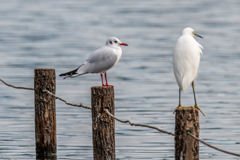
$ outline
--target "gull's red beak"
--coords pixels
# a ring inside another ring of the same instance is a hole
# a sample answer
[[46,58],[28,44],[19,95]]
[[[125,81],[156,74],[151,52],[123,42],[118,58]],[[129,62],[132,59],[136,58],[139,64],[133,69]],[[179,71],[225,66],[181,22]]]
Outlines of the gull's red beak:
[[128,46],[128,44],[124,43],[119,44],[122,45]]

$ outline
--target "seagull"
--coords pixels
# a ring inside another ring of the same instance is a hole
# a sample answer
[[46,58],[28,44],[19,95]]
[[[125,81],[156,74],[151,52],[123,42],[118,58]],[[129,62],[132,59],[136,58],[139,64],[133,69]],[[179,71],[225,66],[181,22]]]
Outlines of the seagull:
[[[120,46],[120,45],[129,46],[125,43],[122,43],[118,38],[114,37],[110,37],[106,42],[105,46],[102,47],[94,51],[83,64],[81,64],[78,68],[68,72],[60,74],[59,76],[65,76],[64,79],[68,78],[68,77],[72,78],[89,73],[100,73],[102,82],[102,86],[109,86],[113,87],[115,86],[109,85],[108,84],[107,77],[107,73],[106,72],[110,69],[115,66],[120,59],[122,55],[122,50]],[[104,84],[103,79],[103,72],[105,75],[106,84]]]
[[191,28],[185,28],[182,32],[182,36],[178,39],[174,49],[173,52],[173,68],[175,77],[179,87],[179,104],[177,108],[181,108],[181,90],[186,90],[191,83],[192,85],[193,92],[194,96],[194,99],[195,103],[194,108],[198,109],[205,117],[204,113],[201,110],[197,105],[195,92],[194,87],[194,80],[196,79],[200,61],[200,56],[202,52],[203,47],[194,39],[194,37],[198,37],[203,38],[203,37],[195,33],[193,29]]

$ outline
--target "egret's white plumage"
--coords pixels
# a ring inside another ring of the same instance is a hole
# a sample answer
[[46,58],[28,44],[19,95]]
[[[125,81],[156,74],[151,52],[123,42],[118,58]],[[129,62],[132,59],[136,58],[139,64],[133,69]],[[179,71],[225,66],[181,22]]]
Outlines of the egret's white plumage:
[[202,54],[202,51],[203,47],[193,38],[194,34],[194,30],[191,28],[185,28],[182,33],[182,36],[178,39],[175,47],[173,51],[173,65],[175,77],[179,87],[182,90],[186,90],[188,86],[192,83],[197,76],[197,72],[199,67],[200,59],[200,54]]
[[194,107],[201,111],[203,115],[205,115],[204,114],[197,105],[194,87],[194,80],[196,79],[200,61],[200,56],[202,52],[203,47],[192,37],[197,37],[204,38],[199,35],[196,34],[192,28],[185,28],[182,33],[182,36],[178,39],[174,49],[173,52],[173,64],[174,74],[179,87],[179,104],[178,108],[181,107],[181,90],[186,90],[189,85],[192,84],[193,91],[195,103]]
[[126,45],[127,47],[127,44],[121,42],[118,38],[114,37],[110,37],[106,42],[105,46],[102,47],[93,52],[84,63],[80,65],[77,69],[61,74],[59,75],[62,76],[67,76],[63,79],[70,77],[73,78],[84,74],[91,73],[101,73],[102,83],[102,85],[104,85],[103,82],[102,73],[105,73],[106,84],[108,87],[107,81],[106,72],[110,69],[115,66],[120,59],[122,55],[122,50],[120,46],[121,45]]

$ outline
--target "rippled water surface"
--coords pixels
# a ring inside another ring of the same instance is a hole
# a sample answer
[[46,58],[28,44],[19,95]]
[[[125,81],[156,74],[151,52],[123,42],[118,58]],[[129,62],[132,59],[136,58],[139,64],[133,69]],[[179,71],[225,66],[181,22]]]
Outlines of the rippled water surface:
[[[133,122],[150,124],[168,131],[174,132],[175,117],[172,113],[178,104],[178,89],[172,69],[172,51],[177,39],[185,27],[191,27],[205,39],[196,39],[204,48],[197,79],[195,83],[198,104],[207,116],[200,115],[200,138],[220,148],[239,153],[240,147],[240,28],[240,2],[236,0],[184,1],[171,0],[167,1],[146,1],[142,0],[124,1],[78,1],[70,0],[66,1],[56,0],[49,1],[13,0],[2,0],[0,7],[0,78],[12,84],[19,86],[33,87],[34,79],[34,68],[56,68],[56,74],[71,70],[77,67],[95,50],[105,44],[108,37],[115,36],[130,46],[122,47],[123,51],[122,57],[118,64],[108,72],[109,83],[115,86],[115,115],[122,119],[129,119]],[[0,83],[0,159],[35,159],[34,106],[34,96],[32,91],[18,90],[10,88]],[[57,124],[57,159],[93,159],[92,144],[91,112],[85,109],[68,106],[57,100],[56,104]],[[174,160],[174,137],[160,133],[150,129],[135,127],[116,122],[116,156],[118,160],[133,159],[155,159]],[[90,88],[97,85],[101,85],[99,74],[89,74],[77,78],[64,80],[57,76],[57,95],[73,103],[90,105]],[[223,160],[240,159],[211,149],[200,143],[200,159]],[[191,86],[182,95],[182,105],[194,105]]]

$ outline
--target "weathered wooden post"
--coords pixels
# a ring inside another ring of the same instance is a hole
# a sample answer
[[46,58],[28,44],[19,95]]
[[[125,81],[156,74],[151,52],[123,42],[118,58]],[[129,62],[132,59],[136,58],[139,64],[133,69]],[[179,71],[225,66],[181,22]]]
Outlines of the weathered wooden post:
[[114,119],[108,115],[104,113],[103,109],[108,109],[110,113],[114,115],[114,89],[113,87],[101,86],[91,87],[91,95],[92,117],[92,125],[93,147],[93,152],[94,160],[116,160],[115,149],[115,126]]
[[199,117],[198,110],[191,107],[187,107],[189,108],[181,108],[176,110],[175,125],[175,160],[199,160],[199,141],[196,140],[187,134],[187,132],[189,132],[195,136],[199,138]]
[[55,94],[56,87],[55,84],[56,80],[55,75],[55,69],[49,68],[44,68],[42,69],[35,69],[34,85],[35,93],[35,132],[36,152],[37,156],[51,156],[56,154],[56,121],[55,102],[55,98],[51,96],[47,93],[43,92],[45,89]]

